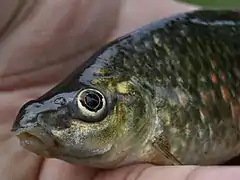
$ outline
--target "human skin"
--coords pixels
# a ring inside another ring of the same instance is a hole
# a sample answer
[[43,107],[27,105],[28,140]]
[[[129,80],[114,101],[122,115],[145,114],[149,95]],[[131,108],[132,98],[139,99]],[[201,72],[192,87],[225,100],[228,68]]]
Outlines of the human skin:
[[[187,180],[223,179],[236,177],[240,177],[240,170],[236,167],[222,167],[202,168],[194,166],[176,167],[159,167],[148,164],[137,165],[106,171],[80,166],[72,165],[62,161],[54,159],[44,159],[39,157],[32,153],[25,150],[20,146],[17,138],[10,132],[11,126],[18,111],[22,104],[29,100],[39,96],[48,90],[65,77],[74,69],[82,63],[92,53],[102,45],[113,39],[152,21],[180,12],[188,11],[196,8],[196,7],[184,5],[168,0],[127,0],[123,1],[101,0],[90,0],[86,1],[82,0],[40,0],[33,3],[29,0],[29,7],[24,10],[25,13],[18,17],[8,29],[2,30],[13,10],[19,0],[1,0],[0,5],[0,74],[0,112],[1,116],[0,123],[0,174],[1,180],[83,180],[139,180],[156,179]],[[14,24],[19,25],[14,28]]]

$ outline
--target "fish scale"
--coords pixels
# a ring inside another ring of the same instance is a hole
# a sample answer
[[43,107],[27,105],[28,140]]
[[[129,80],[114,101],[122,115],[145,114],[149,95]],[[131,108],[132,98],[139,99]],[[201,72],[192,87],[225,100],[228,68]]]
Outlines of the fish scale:
[[[40,121],[39,114],[45,114],[44,125],[45,129],[37,127],[43,131],[49,132],[49,137],[42,137],[33,130],[24,128],[25,119],[29,118],[28,112],[36,110],[30,108],[23,113],[24,108],[20,110],[21,118],[17,119],[13,126],[16,132],[23,133],[30,133],[41,139],[48,138],[58,140],[50,154],[54,157],[73,163],[80,163],[103,168],[115,167],[140,162],[146,162],[161,165],[177,164],[206,165],[220,164],[240,154],[240,40],[240,12],[228,10],[198,10],[180,14],[150,24],[111,42],[95,53],[82,65],[78,68],[66,79],[43,96],[32,102],[41,104],[38,110],[36,121]],[[93,97],[99,97],[94,104],[103,104],[104,99],[106,105],[101,108],[102,112],[89,112],[80,105],[85,102],[84,107],[91,106],[90,97],[79,103],[79,95],[84,89],[93,94],[92,88],[99,92]],[[54,104],[49,104],[49,100],[54,103],[55,95],[64,99],[63,103],[56,108]],[[74,143],[66,141],[75,137]],[[61,130],[55,128],[63,123]],[[86,117],[87,112],[95,117]],[[102,99],[99,94],[103,94]]]

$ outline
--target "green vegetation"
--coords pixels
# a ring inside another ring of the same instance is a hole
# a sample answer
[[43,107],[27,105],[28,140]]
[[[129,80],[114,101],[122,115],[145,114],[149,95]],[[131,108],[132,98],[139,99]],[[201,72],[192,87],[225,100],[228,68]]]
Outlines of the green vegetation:
[[240,8],[240,0],[179,0],[177,1],[182,1],[187,3],[200,5],[205,7],[222,8],[233,8],[235,9]]

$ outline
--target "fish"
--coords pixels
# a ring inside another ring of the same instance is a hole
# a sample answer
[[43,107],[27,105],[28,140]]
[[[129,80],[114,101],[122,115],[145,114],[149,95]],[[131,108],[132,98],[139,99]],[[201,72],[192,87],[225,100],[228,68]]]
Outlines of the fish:
[[20,145],[27,150],[42,157],[58,159],[73,164],[80,164],[92,167],[107,169],[142,163],[148,163],[161,166],[190,165],[208,166],[220,164],[240,155],[240,14],[237,10],[211,9],[200,9],[192,11],[179,13],[147,24],[106,44],[94,53],[58,84],[38,98],[26,102],[20,109],[12,126],[12,131],[19,140]]

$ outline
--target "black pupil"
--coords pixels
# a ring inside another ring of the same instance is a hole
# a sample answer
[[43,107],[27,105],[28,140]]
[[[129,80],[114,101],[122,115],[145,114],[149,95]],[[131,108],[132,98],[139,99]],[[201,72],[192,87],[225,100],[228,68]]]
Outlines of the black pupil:
[[82,102],[84,103],[82,103],[88,110],[92,111],[96,111],[95,112],[102,108],[103,104],[102,103],[102,97],[99,93],[95,92],[87,92],[84,96],[84,98]]

